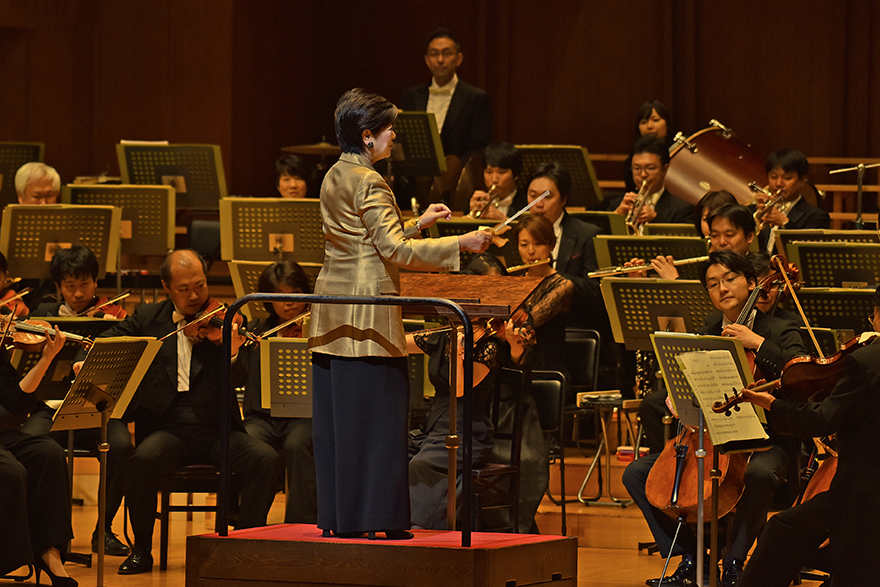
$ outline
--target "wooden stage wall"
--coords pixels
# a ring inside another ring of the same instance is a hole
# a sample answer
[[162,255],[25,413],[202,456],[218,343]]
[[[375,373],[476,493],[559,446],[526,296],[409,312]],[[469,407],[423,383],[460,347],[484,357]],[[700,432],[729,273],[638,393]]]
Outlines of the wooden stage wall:
[[77,175],[119,171],[113,145],[121,138],[221,144],[231,195],[272,194],[272,164],[281,146],[316,142],[325,136],[334,143],[332,113],[337,97],[349,87],[363,86],[398,100],[404,87],[429,80],[422,58],[425,34],[437,26],[450,26],[462,38],[464,58],[459,77],[489,91],[494,105],[494,137],[515,142],[578,143],[595,152],[625,153],[632,140],[633,112],[644,100],[658,98],[671,108],[676,128],[692,134],[714,117],[734,129],[762,154],[783,146],[795,146],[812,156],[880,157],[880,0],[797,0],[720,2],[627,0],[552,0],[538,4],[505,0],[449,0],[441,4],[401,0],[373,3],[344,0],[149,0],[0,0],[0,141],[45,141],[47,158],[67,182]]

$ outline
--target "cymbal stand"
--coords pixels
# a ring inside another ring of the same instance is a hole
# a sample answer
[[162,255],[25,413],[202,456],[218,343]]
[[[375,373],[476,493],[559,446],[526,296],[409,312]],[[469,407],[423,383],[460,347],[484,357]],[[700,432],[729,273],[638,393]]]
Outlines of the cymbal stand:
[[863,221],[862,217],[863,209],[863,181],[865,169],[880,167],[880,163],[865,165],[863,162],[854,167],[838,169],[830,171],[829,174],[834,174],[852,171],[857,171],[857,216],[855,222],[855,230],[863,230]]

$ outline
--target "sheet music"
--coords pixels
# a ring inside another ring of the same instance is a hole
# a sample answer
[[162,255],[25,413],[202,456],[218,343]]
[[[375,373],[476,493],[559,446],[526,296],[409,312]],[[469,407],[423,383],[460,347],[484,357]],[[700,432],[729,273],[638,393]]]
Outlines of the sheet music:
[[729,396],[741,389],[743,385],[737,366],[730,352],[725,350],[697,351],[680,354],[676,359],[703,411],[705,420],[713,445],[717,446],[728,442],[769,438],[764,429],[751,403],[745,402],[739,404],[740,411],[731,411],[731,416],[714,413],[711,408],[715,401],[723,401],[725,392]]

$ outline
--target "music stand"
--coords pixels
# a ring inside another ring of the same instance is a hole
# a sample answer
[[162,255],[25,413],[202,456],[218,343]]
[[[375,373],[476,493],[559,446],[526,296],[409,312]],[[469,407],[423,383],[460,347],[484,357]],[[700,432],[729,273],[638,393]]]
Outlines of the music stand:
[[307,338],[269,338],[261,340],[260,344],[262,408],[271,410],[272,417],[299,418],[312,418],[312,376],[311,355],[307,346]]
[[880,244],[874,243],[830,242],[793,242],[788,245],[789,261],[800,268],[799,278],[810,288],[823,287],[863,288],[876,286],[880,281]]
[[68,248],[77,244],[87,246],[97,259],[99,266],[99,280],[108,272],[115,273],[118,260],[122,209],[110,206],[38,205],[30,206],[11,204],[3,210],[0,249],[5,255],[9,264],[21,278],[48,278],[48,267],[55,252],[60,248]]
[[608,277],[602,279],[600,286],[616,342],[625,344],[627,350],[650,351],[654,349],[649,336],[656,331],[675,332],[695,332],[703,323],[705,317],[715,309],[700,282],[689,280],[667,280],[644,278]]
[[221,256],[222,260],[259,261],[272,262],[287,258],[300,262],[322,263],[324,255],[324,239],[319,199],[254,198],[230,197],[220,200]]
[[[52,430],[70,430],[101,427],[101,443],[99,447],[100,472],[99,477],[99,528],[105,528],[106,488],[106,459],[109,448],[107,441],[107,425],[110,417],[120,418],[124,413],[147,370],[161,346],[161,342],[153,338],[120,337],[99,339],[93,344],[78,375],[71,386],[63,403],[54,414]],[[98,547],[97,587],[103,587],[104,555],[104,541],[100,540]]]
[[520,181],[519,189],[524,189],[528,187],[525,183],[527,177],[533,168],[542,163],[555,161],[561,164],[570,174],[572,182],[571,192],[567,201],[567,205],[574,206],[582,206],[589,209],[598,207],[599,203],[603,201],[603,192],[599,185],[595,171],[586,148],[578,145],[515,145],[522,156],[524,174]]
[[161,144],[132,142],[134,143],[118,143],[116,147],[122,183],[142,185],[170,185],[176,190],[176,205],[178,209],[216,210],[219,200],[227,196],[227,190],[220,145],[191,144]]
[[628,234],[624,216],[614,212],[606,211],[585,210],[580,208],[571,209],[573,208],[566,207],[567,213],[578,220],[598,226],[600,228],[601,234],[625,236]]
[[874,289],[824,288],[811,288],[801,288],[798,292],[798,298],[811,325],[841,331],[851,331],[853,335],[857,335],[867,330],[873,330],[868,326],[867,318],[874,310]]
[[[429,233],[432,237],[457,236],[485,227],[491,227],[497,225],[498,221],[476,219],[468,217],[454,217],[450,220],[439,220],[429,229]],[[487,254],[503,259],[505,266],[510,267],[523,264],[515,242],[511,241],[512,230],[504,234],[501,238],[507,238],[508,242],[501,248],[492,243],[487,250]],[[461,257],[461,267],[465,266],[473,254],[462,250]]]
[[789,245],[795,242],[851,242],[880,243],[880,235],[877,231],[857,230],[802,229],[777,229],[776,234],[776,251],[784,251],[787,257],[791,256]]
[[642,225],[642,234],[645,236],[674,236],[693,237],[695,233],[694,224],[680,223],[654,223],[650,222]]
[[814,356],[819,356],[817,351],[821,350],[822,356],[829,357],[835,354],[840,348],[838,332],[834,329],[817,327],[813,326],[812,331],[818,345],[818,349],[815,345],[809,331],[806,327],[800,327],[799,330],[804,348],[807,349],[815,349],[810,353]]
[[[65,344],[52,360],[38,388],[35,392],[35,397],[41,400],[53,400],[64,399],[74,378],[72,366],[83,346],[78,342],[68,339]],[[81,336],[92,340],[121,320],[115,319],[58,317],[39,318],[46,321],[51,326],[57,326],[60,331]],[[15,348],[10,358],[10,362],[19,374],[23,375],[27,373],[34,367],[41,357],[41,351],[23,351]]]
[[172,186],[116,185],[67,185],[62,188],[62,201],[67,204],[84,205],[99,205],[114,206],[122,209],[121,220],[121,256],[151,256],[164,257],[175,248],[175,217],[176,195]]
[[429,112],[411,111],[400,111],[394,122],[394,130],[397,136],[394,143],[391,160],[395,168],[395,173],[406,176],[437,176],[446,171],[447,167],[444,153],[434,114]]
[[[257,292],[259,276],[273,262],[265,261],[229,261],[228,265],[235,293],[237,299],[247,294]],[[268,312],[263,309],[262,304],[247,304],[241,310],[250,320],[268,317]],[[312,291],[314,291],[315,281],[323,265],[314,263],[298,263],[308,277]]]
[[[647,262],[661,255],[670,255],[677,260],[705,256],[707,252],[707,240],[695,237],[657,236],[623,236],[597,235],[594,239],[594,246],[599,267],[618,266],[630,261],[634,258],[641,258]],[[699,270],[699,264],[679,265],[678,270],[682,279],[694,280],[698,278]]]
[[17,171],[24,164],[30,162],[43,162],[45,143],[0,142],[0,206],[17,203],[17,195],[14,183],[14,178]]

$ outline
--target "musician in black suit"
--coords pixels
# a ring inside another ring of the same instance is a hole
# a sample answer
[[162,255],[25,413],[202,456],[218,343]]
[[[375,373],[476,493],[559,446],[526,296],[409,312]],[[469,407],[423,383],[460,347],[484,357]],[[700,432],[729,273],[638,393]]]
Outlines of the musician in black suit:
[[551,193],[529,210],[533,214],[543,216],[552,223],[557,241],[552,254],[554,266],[558,272],[573,282],[575,289],[572,318],[578,317],[587,322],[589,328],[601,328],[603,319],[607,324],[607,317],[601,310],[604,306],[599,288],[598,280],[587,277],[588,273],[598,269],[593,240],[600,230],[597,226],[583,222],[567,214],[565,208],[571,189],[571,178],[567,171],[557,162],[539,164],[531,173],[527,195],[529,204],[546,191]]
[[502,222],[523,208],[527,204],[526,191],[516,187],[523,170],[522,155],[513,144],[505,141],[488,145],[484,152],[485,166],[483,172],[485,190],[475,190],[468,203],[466,212],[471,216],[476,216],[478,212],[481,219]]
[[[645,135],[636,142],[633,148],[631,168],[633,181],[638,192],[644,186],[645,200],[637,216],[631,220],[638,226],[649,222],[662,223],[690,223],[693,217],[693,205],[679,198],[667,190],[663,184],[670,162],[668,148],[664,140],[652,135]],[[626,217],[634,207],[639,195],[633,191],[626,194],[610,199],[606,208]]]
[[[789,585],[809,557],[830,537],[832,586],[859,586],[876,584],[876,571],[870,563],[880,546],[880,534],[875,527],[880,511],[880,496],[876,489],[880,481],[880,470],[876,465],[875,440],[880,418],[880,342],[858,348],[846,357],[841,376],[828,397],[820,402],[795,402],[766,393],[744,392],[746,399],[766,409],[771,427],[780,433],[813,437],[837,434],[839,460],[836,473],[828,490],[793,508],[774,515],[768,522],[739,584],[743,587],[758,585],[768,587]],[[873,330],[880,331],[880,287],[875,291],[874,308],[871,318]]]
[[[830,225],[830,215],[825,211],[807,202],[801,195],[807,187],[808,160],[803,153],[789,148],[772,152],[764,163],[768,178],[768,190],[773,194],[781,192],[782,202],[764,214],[764,226],[758,236],[760,249],[771,252],[775,246],[775,229],[827,229]],[[763,210],[767,196],[759,192],[756,206],[758,210]]]
[[[792,357],[805,354],[796,324],[754,311],[744,324],[735,324],[756,284],[754,269],[746,257],[728,250],[712,251],[701,269],[700,278],[717,310],[708,316],[698,332],[702,334],[731,336],[740,340],[745,348],[755,350],[755,364],[767,379],[777,379],[784,364]],[[723,586],[732,587],[742,573],[745,557],[764,524],[776,487],[785,481],[794,458],[795,443],[790,439],[782,439],[771,436],[772,446],[767,450],[753,454],[745,474],[745,488],[734,515],[724,565]],[[677,522],[648,502],[645,490],[648,475],[660,453],[653,453],[628,465],[621,480],[644,514],[662,554],[669,554]],[[682,555],[682,560],[675,572],[663,580],[663,585],[681,585],[695,574],[696,537],[689,527],[682,527],[672,555]],[[654,579],[649,584],[657,585],[660,579]]]
[[429,35],[425,58],[425,62],[432,74],[432,83],[404,89],[400,107],[405,110],[434,112],[445,155],[454,155],[463,161],[473,152],[481,152],[491,141],[491,126],[490,103],[487,93],[458,79],[456,72],[463,59],[460,45],[449,30],[439,28]]
[[[132,552],[119,568],[119,574],[137,574],[152,570],[151,548],[159,480],[172,470],[186,464],[219,464],[219,417],[222,394],[219,377],[220,346],[204,320],[166,338],[132,399],[125,416],[134,419],[137,444],[131,459],[126,494],[134,536]],[[190,322],[209,300],[204,260],[193,250],[178,250],[169,255],[160,268],[162,284],[170,299],[161,302],[139,306],[134,314],[105,332],[102,336],[151,336],[159,338],[174,332],[178,327]],[[274,449],[243,431],[238,403],[232,397],[232,428],[230,443],[230,470],[236,473],[241,485],[241,504],[237,529],[264,525],[274,497],[274,473],[280,468],[280,458]],[[245,367],[242,360],[234,370],[243,384]],[[232,352],[237,353],[242,337],[233,333]]]

